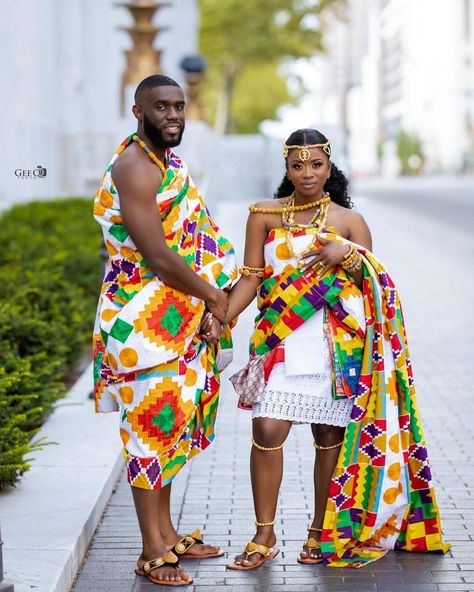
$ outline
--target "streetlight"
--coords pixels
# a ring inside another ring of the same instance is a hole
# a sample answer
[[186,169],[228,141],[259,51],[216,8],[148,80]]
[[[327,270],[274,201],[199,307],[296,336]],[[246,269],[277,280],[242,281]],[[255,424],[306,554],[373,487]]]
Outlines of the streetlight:
[[180,65],[185,74],[187,86],[186,92],[187,96],[186,117],[187,121],[205,121],[200,100],[200,84],[203,78],[203,74],[206,68],[206,63],[204,59],[200,54],[187,56],[182,59]]

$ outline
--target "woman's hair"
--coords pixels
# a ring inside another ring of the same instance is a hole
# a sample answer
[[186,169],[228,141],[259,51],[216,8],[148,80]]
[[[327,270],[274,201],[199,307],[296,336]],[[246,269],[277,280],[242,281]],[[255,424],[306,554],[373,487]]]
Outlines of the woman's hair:
[[[331,162],[331,173],[329,178],[324,185],[324,191],[329,193],[331,200],[339,205],[348,208],[353,208],[353,203],[347,192],[348,184],[348,180],[344,174],[335,164]],[[312,129],[299,129],[292,133],[286,141],[286,145],[301,145],[322,144],[327,142],[327,138],[319,131]],[[288,196],[292,194],[294,190],[294,185],[285,173],[281,183],[274,195],[274,199]]]

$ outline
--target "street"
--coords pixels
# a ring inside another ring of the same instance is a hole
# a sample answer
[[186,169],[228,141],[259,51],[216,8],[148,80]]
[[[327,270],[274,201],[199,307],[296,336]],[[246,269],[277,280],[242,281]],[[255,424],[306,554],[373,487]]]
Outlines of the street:
[[[314,454],[309,426],[295,426],[285,446],[285,469],[277,517],[278,545],[282,552],[278,558],[258,570],[245,573],[225,570],[225,564],[253,537],[254,517],[249,476],[250,413],[236,409],[236,396],[227,378],[246,363],[247,345],[255,309],[251,306],[241,317],[234,334],[235,360],[224,374],[216,442],[179,474],[173,485],[174,497],[173,513],[182,535],[201,527],[206,542],[222,545],[229,557],[198,562],[184,561],[183,566],[194,577],[194,584],[185,589],[196,592],[232,592],[363,591],[395,592],[474,591],[474,468],[472,461],[474,450],[474,411],[472,387],[474,376],[474,359],[472,314],[466,304],[474,293],[472,222],[474,218],[474,182],[412,182],[405,180],[389,182],[358,181],[353,199],[372,229],[375,253],[387,267],[400,292],[406,322],[420,409],[437,490],[445,539],[453,544],[447,556],[390,552],[386,557],[360,570],[327,569],[321,566],[301,566],[296,561],[306,534],[313,506],[312,469]],[[128,484],[122,476],[99,527],[73,592],[141,592],[166,590],[134,575],[135,562],[140,552],[140,536]],[[225,233],[233,241],[241,264],[247,203],[222,202],[213,214]]]

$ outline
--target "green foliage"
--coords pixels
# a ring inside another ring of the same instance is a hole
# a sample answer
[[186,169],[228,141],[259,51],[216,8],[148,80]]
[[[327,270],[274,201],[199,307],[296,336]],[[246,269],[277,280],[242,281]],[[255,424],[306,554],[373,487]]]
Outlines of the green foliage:
[[402,130],[398,135],[396,141],[397,153],[400,163],[400,171],[402,175],[413,174],[418,174],[421,170],[423,164],[424,158],[421,141],[415,133],[411,134]]
[[90,337],[100,282],[100,264],[99,255],[101,236],[100,230],[92,218],[92,201],[88,199],[70,198],[61,200],[38,202],[13,207],[2,215],[0,222],[0,271],[2,279],[0,283],[0,489],[13,485],[29,466],[27,455],[45,444],[43,439],[30,442],[47,416],[52,412],[54,402],[65,393],[64,381],[84,352],[86,344]]
[[[263,120],[274,116],[278,108],[283,104],[294,103],[300,95],[290,96],[285,78],[279,74],[276,65],[272,63],[265,64],[251,65],[243,70],[236,83],[232,114],[232,127],[242,133],[258,133],[260,124]],[[257,88],[264,85],[265,92],[249,92],[249,89]]]
[[[278,98],[285,102],[290,98],[287,92],[281,92],[281,88],[286,82],[286,77],[278,74],[278,67],[286,58],[308,57],[323,49],[320,16],[326,9],[343,5],[343,0],[245,0],[199,0],[201,19],[200,40],[201,50],[209,64],[207,85],[213,87],[213,92],[208,92],[207,97],[215,97],[214,102],[206,105],[208,113],[217,111],[217,118],[223,131],[245,131],[256,127],[255,111],[251,110],[246,117],[239,109],[239,104],[251,102],[247,95],[254,99],[258,96],[258,112],[261,119],[274,117]],[[276,78],[280,78],[278,96],[273,96],[271,91]],[[262,77],[256,78],[260,66]],[[273,69],[273,75],[269,76],[269,69]],[[244,76],[249,77],[246,85]]]

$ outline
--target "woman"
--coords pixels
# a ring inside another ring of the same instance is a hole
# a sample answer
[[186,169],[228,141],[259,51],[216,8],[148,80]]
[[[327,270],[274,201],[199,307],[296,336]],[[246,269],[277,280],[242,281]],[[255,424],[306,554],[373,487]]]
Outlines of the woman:
[[[347,179],[331,161],[330,141],[317,130],[304,129],[293,132],[284,145],[286,174],[273,200],[251,206],[247,226],[245,256],[240,279],[231,291],[227,320],[233,320],[258,295],[259,312],[251,340],[251,355],[248,365],[231,379],[238,394],[240,406],[252,409],[253,429],[251,460],[251,473],[257,529],[252,540],[227,568],[242,570],[254,569],[276,556],[275,514],[283,467],[283,445],[293,424],[311,424],[316,452],[314,470],[315,510],[298,562],[325,564],[338,567],[359,567],[384,555],[391,548],[413,551],[448,551],[449,545],[443,544],[426,451],[416,407],[415,394],[398,296],[390,277],[371,253],[371,234],[362,216],[354,211],[347,193]],[[217,332],[218,323],[214,321],[205,329]]]

